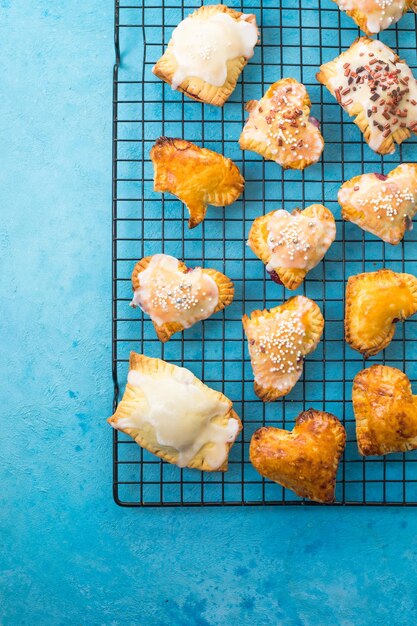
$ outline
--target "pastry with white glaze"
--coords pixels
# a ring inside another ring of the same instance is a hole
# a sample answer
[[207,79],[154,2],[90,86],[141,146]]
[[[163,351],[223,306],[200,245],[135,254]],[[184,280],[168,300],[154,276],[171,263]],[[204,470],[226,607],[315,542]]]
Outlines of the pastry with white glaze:
[[255,219],[249,232],[248,245],[252,250],[264,263],[273,280],[292,290],[300,286],[308,272],[322,260],[336,236],[336,226],[332,211],[321,205],[311,205],[302,211],[297,209],[290,213],[282,209],[277,210]]
[[317,304],[305,296],[294,296],[281,305],[269,310],[255,310],[248,316],[244,314],[242,321],[247,338],[252,367],[254,375],[254,384],[255,392],[259,398],[266,402],[272,401],[288,394],[302,375],[304,357],[314,351],[320,340],[324,327],[324,319]]
[[318,121],[310,116],[311,101],[304,86],[293,78],[285,78],[271,85],[261,100],[248,102],[246,107],[249,112],[249,116],[239,139],[239,144],[242,150],[250,150],[258,153],[266,159],[276,162],[285,169],[297,169],[301,170],[316,162],[320,159],[324,146],[324,141],[319,129]]
[[346,288],[345,309],[345,337],[348,344],[366,358],[375,355],[388,346],[394,336],[396,323],[404,320],[413,315],[417,312],[417,278],[410,274],[398,273],[388,269],[382,269],[377,271],[364,273],[349,277]]
[[197,267],[193,269],[187,268],[185,264],[174,257],[164,254],[158,254],[141,259],[136,265],[132,274],[132,285],[134,294],[131,307],[140,307],[142,311],[150,316],[155,328],[158,338],[163,342],[168,341],[174,333],[180,332],[222,310],[233,301],[234,291],[233,284],[228,277],[214,269]]
[[355,117],[354,121],[362,132],[366,141],[371,149],[380,154],[389,154],[395,152],[395,144],[400,144],[417,131],[417,82],[408,65],[403,61],[387,46],[380,41],[362,37],[354,42],[349,49],[333,60],[321,66],[317,78],[330,92],[349,115]]
[[180,467],[187,467],[207,471],[227,471],[229,451],[242,427],[240,419],[233,409],[232,403],[227,397],[203,384],[191,371],[156,358],[151,358],[132,352],[130,356],[129,374],[124,394],[114,414],[108,421],[112,427],[129,435],[142,447],[164,460]]
[[354,21],[361,30],[370,36],[377,34],[399,21],[404,14],[410,9],[416,11],[417,7],[416,0],[334,0],[341,10],[347,13]]
[[240,75],[248,61],[253,56],[259,35],[255,15],[240,12],[222,5],[208,5],[199,8],[183,20],[174,30],[166,51],[153,68],[153,73],[176,89],[194,100],[218,106],[222,106],[234,90]]
[[344,220],[355,223],[364,230],[370,232],[389,244],[396,245],[402,240],[406,231],[412,229],[412,220],[417,211],[417,165],[413,163],[406,163],[400,165],[391,171],[387,176],[376,173],[359,175],[343,184],[338,193],[338,201],[342,208],[342,216]]
[[231,159],[182,139],[160,137],[151,150],[150,154],[154,169],[154,191],[168,192],[178,197],[186,206],[190,216],[188,226],[192,229],[204,220],[208,205],[219,206],[226,206],[232,204],[242,194],[244,187],[244,180],[238,168]]

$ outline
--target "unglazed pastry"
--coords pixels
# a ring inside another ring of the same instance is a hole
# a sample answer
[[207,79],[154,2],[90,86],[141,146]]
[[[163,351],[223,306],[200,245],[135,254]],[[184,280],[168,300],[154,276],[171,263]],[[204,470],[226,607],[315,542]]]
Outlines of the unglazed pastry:
[[304,296],[294,296],[281,305],[269,310],[254,310],[249,317],[245,314],[242,320],[247,339],[254,377],[254,383],[255,393],[264,401],[273,401],[289,393],[300,377],[303,369],[303,359],[316,348],[320,340],[324,326],[324,320],[320,310],[316,303]]
[[128,379],[123,397],[114,414],[108,421],[112,427],[129,435],[142,447],[168,462],[183,467],[195,468],[206,471],[227,471],[228,453],[242,427],[240,419],[232,408],[232,402],[221,393],[206,386],[188,370],[155,358],[151,358],[131,352]]
[[388,269],[382,269],[378,271],[359,274],[348,279],[346,291],[345,322],[345,334],[346,340],[352,348],[363,354],[365,358],[375,355],[386,347],[391,341],[394,335],[396,322],[404,320],[417,312],[417,278],[409,274],[394,272]]
[[339,420],[333,415],[325,412],[309,409],[298,416],[292,431],[267,426],[259,429],[253,434],[250,445],[250,460],[257,471],[263,476],[270,479],[291,490],[299,496],[321,503],[332,503],[335,498],[336,476],[339,462],[345,448],[346,436],[345,429]]
[[266,159],[276,162],[286,169],[303,169],[319,160],[324,147],[324,141],[319,129],[317,120],[310,117],[311,102],[304,86],[292,78],[285,78],[271,85],[261,100],[248,102],[246,107],[249,112],[249,116],[239,139],[239,144],[242,150],[250,150],[258,153]]
[[181,22],[174,30],[166,51],[153,68],[153,73],[176,89],[194,100],[218,106],[222,106],[234,90],[239,77],[248,60],[253,56],[259,35],[255,15],[242,13],[222,5],[201,6]]
[[231,160],[213,151],[199,147],[190,142],[180,139],[162,137],[157,140],[150,153],[154,169],[154,191],[168,192],[178,197],[186,206],[190,214],[189,223],[189,228],[193,228],[203,221],[209,204],[216,206],[224,206],[232,204],[242,194],[244,187],[244,180],[238,168]]
[[343,184],[338,193],[338,201],[342,208],[342,216],[344,220],[353,222],[365,230],[379,237],[388,244],[397,245],[403,238],[406,230],[412,230],[412,220],[417,211],[417,164],[410,163],[399,165],[386,176],[376,173],[357,176]]
[[168,341],[174,333],[182,331],[220,311],[233,302],[234,290],[233,284],[228,277],[214,269],[197,267],[193,269],[187,268],[185,264],[174,257],[164,254],[157,254],[150,257],[145,257],[136,264],[132,274],[132,284],[134,295],[131,306],[140,308],[151,317],[158,337],[163,342]]
[[363,133],[365,139],[371,149],[380,154],[387,154],[395,152],[395,143],[400,144],[417,131],[417,82],[407,64],[403,61],[388,47],[380,41],[362,37],[354,42],[349,49],[332,61],[321,66],[317,78],[330,92],[349,115],[355,117],[354,121]]
[[400,20],[400,19],[410,8],[416,11],[416,4],[415,0],[334,0],[341,10],[346,12],[350,16],[363,32],[370,36],[379,33]]
[[282,209],[277,210],[255,219],[249,233],[248,245],[252,250],[264,263],[273,280],[290,289],[296,289],[303,281],[308,271],[315,267],[323,258],[335,238],[336,232],[336,225],[332,212],[322,205],[311,205],[302,211],[297,209],[290,213]]
[[398,369],[382,365],[375,365],[367,369],[361,371],[354,377],[352,392],[352,400],[356,423],[356,432],[359,451],[363,456],[378,455],[385,455],[391,453],[417,449],[417,397],[412,395],[411,385],[407,376]]

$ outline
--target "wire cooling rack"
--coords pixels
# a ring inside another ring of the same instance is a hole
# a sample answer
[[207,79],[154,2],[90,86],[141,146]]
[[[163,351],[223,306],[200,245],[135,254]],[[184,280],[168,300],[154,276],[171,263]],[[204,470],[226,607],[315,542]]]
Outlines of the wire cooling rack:
[[[338,504],[369,505],[417,504],[417,452],[362,459],[357,452],[350,390],[354,375],[365,366],[364,360],[343,341],[344,285],[350,275],[383,267],[417,274],[417,231],[408,232],[403,243],[393,248],[341,219],[336,193],[342,182],[356,175],[374,171],[387,172],[401,162],[416,161],[416,139],[410,139],[392,155],[381,158],[366,146],[358,129],[314,77],[320,65],[346,49],[360,33],[353,22],[330,0],[228,0],[229,7],[256,14],[262,41],[246,67],[234,93],[222,109],[194,102],[174,91],[152,74],[151,67],[162,53],[176,24],[202,3],[194,0],[147,0],[142,2],[116,0],[113,124],[113,373],[116,405],[126,380],[129,351],[134,350],[187,367],[208,385],[225,393],[232,400],[245,428],[231,451],[228,472],[207,474],[170,465],[143,450],[123,433],[114,432],[114,498],[119,505],[130,506],[254,504],[299,504],[304,502],[290,492],[259,476],[248,461],[248,448],[252,433],[261,425],[269,424],[291,429],[299,412],[310,407],[331,412],[343,420],[348,436],[345,454],[339,468],[336,496]],[[186,264],[213,267],[227,274],[235,283],[235,301],[226,310],[172,338],[165,346],[157,340],[151,321],[139,311],[130,309],[132,268],[139,258],[163,251],[184,260]],[[316,351],[306,358],[303,376],[290,394],[280,401],[263,404],[253,393],[253,378],[241,321],[242,314],[281,303],[294,293],[304,294],[318,302],[326,320],[324,336]],[[293,77],[305,84],[312,100],[312,115],[320,119],[326,144],[322,160],[304,171],[284,171],[276,163],[264,161],[254,153],[241,151],[237,142],[246,117],[244,102],[260,98],[268,86],[282,77]],[[232,158],[239,165],[247,183],[243,198],[225,209],[211,207],[203,224],[189,231],[184,206],[171,195],[153,192],[153,172],[148,151],[160,135],[182,137]],[[245,245],[252,220],[263,213],[282,207],[289,210],[322,202],[334,212],[337,220],[337,237],[322,263],[309,273],[302,287],[291,293],[265,277],[264,266]],[[417,320],[410,319],[398,327],[393,341],[384,352],[367,363],[385,363],[402,369],[415,384],[417,377]],[[408,12],[397,25],[382,34],[381,39],[400,54],[414,70],[417,66],[416,16]]]

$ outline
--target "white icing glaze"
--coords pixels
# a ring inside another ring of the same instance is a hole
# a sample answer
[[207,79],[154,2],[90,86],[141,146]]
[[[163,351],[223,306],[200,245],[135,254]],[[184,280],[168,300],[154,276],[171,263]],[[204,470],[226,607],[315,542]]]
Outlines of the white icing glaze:
[[218,304],[219,294],[216,282],[199,267],[185,273],[178,269],[179,261],[174,257],[163,254],[158,254],[153,256],[147,268],[139,274],[140,287],[135,290],[131,306],[138,306],[151,317],[152,321],[159,326],[168,322],[180,322],[184,328],[188,328],[198,321],[205,319],[212,315]]
[[392,50],[379,41],[375,40],[360,40],[352,45],[351,49],[346,53],[335,59],[336,69],[336,75],[329,80],[329,87],[343,108],[351,115],[358,115],[357,104],[361,105],[368,120],[370,133],[368,143],[373,150],[378,151],[385,138],[401,127],[417,131],[417,82],[406,63],[395,62],[395,56]]
[[364,13],[367,18],[367,28],[369,32],[376,34],[382,31],[398,21],[405,12],[406,0],[339,0],[338,4],[341,10],[345,11],[358,10]]
[[204,451],[204,458],[212,469],[219,469],[226,459],[228,452],[227,444],[233,442],[239,430],[239,422],[234,418],[229,418],[225,426],[212,422],[213,418],[225,416],[229,412],[231,405],[230,401],[219,399],[216,392],[201,384],[189,370],[174,365],[175,369],[173,375],[162,372],[149,375],[131,369],[128,375],[128,385],[140,388],[145,397],[146,402],[138,402],[130,416],[118,420],[116,427],[120,429],[132,428],[141,429],[147,424],[151,426],[158,444],[178,451],[177,465],[181,467],[187,466],[203,446],[209,443],[213,444]]
[[193,18],[189,17],[180,22],[173,32],[171,42],[171,49],[178,66],[172,79],[172,88],[176,90],[186,77],[195,77],[217,87],[221,87],[225,83],[227,76],[227,61],[243,56],[247,59],[252,58],[258,38],[257,26],[245,20],[250,16],[243,14],[239,20],[234,19],[226,13],[220,12],[206,18],[200,17]]
[[316,217],[308,217],[299,212],[291,214],[281,209],[276,211],[269,222],[267,243],[272,255],[266,267],[269,272],[279,268],[304,269],[308,271],[317,265],[324,255],[335,236],[336,230],[334,221],[320,219]]

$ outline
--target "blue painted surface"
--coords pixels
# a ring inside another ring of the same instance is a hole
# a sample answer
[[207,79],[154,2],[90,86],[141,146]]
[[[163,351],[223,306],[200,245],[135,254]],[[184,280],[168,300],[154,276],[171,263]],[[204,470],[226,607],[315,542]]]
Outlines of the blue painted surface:
[[0,624],[8,625],[145,624],[181,625],[270,624],[399,624],[416,624],[417,550],[414,510],[314,509],[125,510],[115,506],[111,496],[111,433],[105,421],[111,407],[110,346],[110,188],[112,17],[112,0],[67,1],[0,0],[0,25],[2,89],[0,127],[1,258],[1,384],[2,388],[0,554]]

